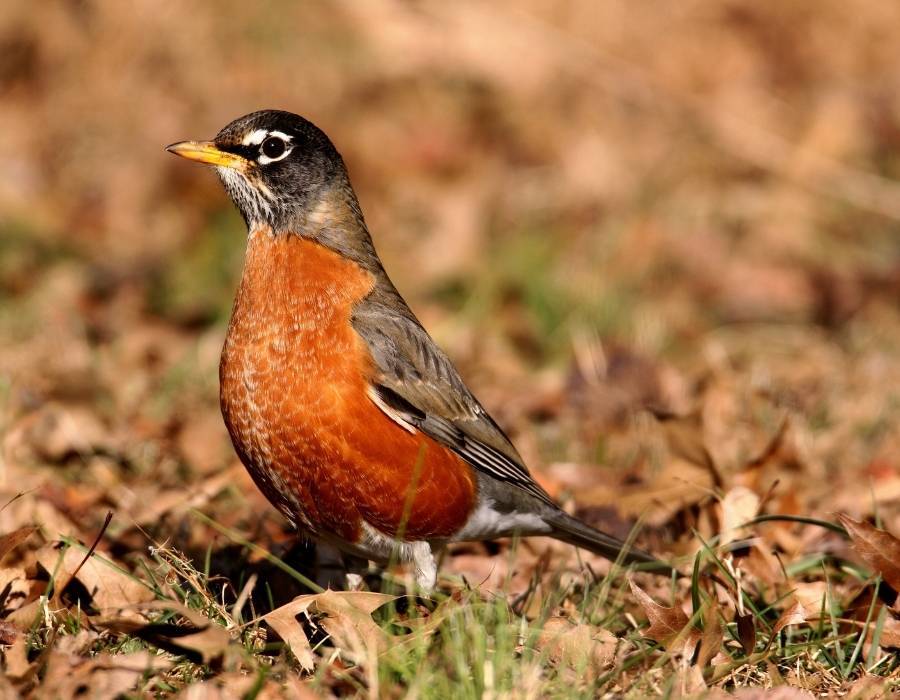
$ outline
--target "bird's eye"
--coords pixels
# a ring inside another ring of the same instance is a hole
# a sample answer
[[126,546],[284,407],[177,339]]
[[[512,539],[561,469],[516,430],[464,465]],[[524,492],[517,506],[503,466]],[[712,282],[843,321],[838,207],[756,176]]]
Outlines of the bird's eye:
[[286,144],[284,140],[278,137],[270,136],[263,141],[261,145],[261,153],[266,157],[270,159],[276,159],[281,157],[284,153],[286,148]]

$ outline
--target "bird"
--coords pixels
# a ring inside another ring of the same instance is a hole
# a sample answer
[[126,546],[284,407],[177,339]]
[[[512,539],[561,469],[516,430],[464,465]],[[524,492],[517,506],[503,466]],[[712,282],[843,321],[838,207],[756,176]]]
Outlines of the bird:
[[392,282],[377,253],[341,155],[327,135],[307,119],[287,111],[261,109],[226,124],[211,141],[183,141],[167,146],[169,152],[213,167],[248,228],[244,265],[223,347],[219,370],[221,411],[235,451],[264,495],[305,537],[333,546],[350,559],[410,564],[420,591],[433,591],[437,577],[437,556],[449,542],[490,540],[510,536],[548,536],[623,563],[669,575],[674,571],[668,564],[567,514],[532,476],[510,439],[468,388],[448,356],[430,336]]

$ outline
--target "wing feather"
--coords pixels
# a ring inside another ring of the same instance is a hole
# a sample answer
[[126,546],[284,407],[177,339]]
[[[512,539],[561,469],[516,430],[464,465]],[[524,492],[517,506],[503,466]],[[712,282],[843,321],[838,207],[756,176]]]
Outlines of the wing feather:
[[375,376],[371,379],[378,399],[375,404],[384,404],[405,421],[452,450],[477,470],[495,479],[512,484],[544,502],[555,506],[551,498],[532,477],[512,443],[468,389],[450,360],[434,342],[405,305],[400,314],[391,306],[364,302],[354,315],[354,326],[368,346],[375,365]]

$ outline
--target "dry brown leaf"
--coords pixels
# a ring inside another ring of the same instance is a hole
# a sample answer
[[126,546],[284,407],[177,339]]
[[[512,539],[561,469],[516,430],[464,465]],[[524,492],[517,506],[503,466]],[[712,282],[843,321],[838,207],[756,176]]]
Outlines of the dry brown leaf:
[[60,635],[56,637],[52,645],[53,651],[69,655],[88,655],[96,648],[96,644],[100,636],[100,633],[92,629],[83,628],[73,635]]
[[[446,569],[481,589],[498,590],[508,590],[511,596],[517,596],[528,590],[532,574],[544,562],[523,539],[518,551],[516,559],[512,561],[505,549],[489,556],[480,547],[472,551],[459,551],[456,547],[452,547],[446,563]],[[530,599],[526,613],[532,614],[533,610]],[[534,598],[541,598],[537,594]]]
[[667,445],[672,455],[703,468],[712,476],[714,485],[721,488],[724,482],[706,445],[703,432],[702,413],[698,411],[688,415],[682,416],[660,412],[653,413],[662,426]]
[[233,458],[227,431],[221,418],[216,412],[208,411],[191,417],[182,427],[176,439],[176,447],[193,470],[205,475],[223,467]]
[[755,617],[751,614],[742,615],[738,614],[735,618],[738,634],[738,639],[745,654],[750,655],[755,650],[756,638]]
[[192,683],[176,696],[181,700],[243,700],[248,697],[257,700],[320,700],[334,696],[319,688],[317,693],[312,688],[310,682],[301,680],[298,675],[292,673],[280,678],[268,678],[260,684],[258,676],[244,672],[232,671],[215,675],[201,682]]
[[781,580],[781,573],[778,565],[778,561],[768,548],[764,546],[762,540],[758,539],[751,542],[747,555],[735,559],[735,563],[740,569],[767,584],[772,585]]
[[781,615],[774,626],[773,633],[777,634],[788,625],[797,624],[802,624],[807,621],[808,617],[805,610],[802,605],[798,603],[794,603]]
[[101,449],[110,450],[111,444],[108,431],[92,411],[82,406],[72,406],[50,402],[23,418],[10,432],[10,443],[8,447],[20,458],[24,457],[20,453],[26,451],[41,459],[53,462],[59,462],[72,455],[89,455]]
[[[624,517],[644,517],[648,525],[661,525],[669,521],[678,511],[700,502],[707,498],[713,485],[713,480],[708,470],[681,459],[671,459],[666,462],[661,470],[655,474],[651,482],[643,483],[638,486],[620,488],[614,499],[619,510]],[[611,500],[610,491],[601,487],[596,489],[587,488],[579,492],[578,502],[586,505],[597,504],[608,505]]]
[[675,681],[673,685],[674,692],[670,697],[677,698],[694,698],[701,694],[708,689],[703,674],[702,666],[696,665],[687,666],[682,664],[678,666],[675,672]]
[[850,536],[854,549],[870,568],[881,576],[895,591],[900,592],[900,540],[884,530],[875,527],[867,523],[854,520],[841,513],[839,520]]
[[771,680],[773,686],[778,686],[785,685],[785,680],[776,663],[771,659],[766,659],[766,668]]
[[36,598],[23,604],[8,614],[6,619],[23,629],[31,627],[35,622],[39,616],[43,616],[45,609],[40,598]]
[[672,654],[681,653],[688,657],[692,656],[693,652],[701,637],[701,633],[694,627],[688,627],[689,619],[680,607],[664,607],[657,603],[631,580],[629,580],[631,589],[647,616],[651,626],[643,632],[644,636],[652,639],[662,645]]
[[84,587],[91,597],[97,611],[102,612],[118,609],[153,600],[155,596],[152,590],[114,566],[110,565],[96,555],[92,556],[81,565],[86,553],[75,547],[67,547],[63,555],[56,546],[47,546],[38,551],[37,556],[38,563],[49,573],[54,576],[57,584],[65,585],[77,570],[77,579]]
[[785,417],[782,421],[777,430],[763,450],[756,457],[751,460],[744,466],[742,471],[747,471],[762,468],[776,457],[783,448],[790,423],[789,419]]
[[27,640],[24,636],[20,636],[12,645],[10,648],[4,651],[4,672],[6,676],[15,680],[23,679],[31,671],[31,664],[28,660],[27,655]]
[[[889,614],[881,624],[881,630],[878,640],[879,649],[900,650],[900,621]],[[868,658],[874,640],[877,623],[874,619],[867,624],[865,619],[848,620],[842,629],[850,629],[854,627],[861,630],[865,634],[865,638],[862,653],[863,658]]]
[[773,629],[773,634],[777,634],[788,625],[795,624],[800,624],[819,618],[823,610],[828,611],[827,590],[826,583],[820,581],[800,584],[792,596],[793,603],[782,614],[777,621]]
[[28,597],[32,583],[28,580],[25,569],[18,567],[0,568],[0,590],[3,594],[0,604],[0,615],[6,617],[13,611],[21,607]]
[[741,700],[814,700],[815,696],[814,694],[806,690],[790,686],[780,686],[776,688],[767,689],[763,688],[745,688],[735,691],[734,698]]
[[182,488],[172,489],[154,493],[150,499],[145,493],[140,497],[130,489],[118,503],[136,524],[141,525],[157,522],[165,515],[172,513],[181,513],[191,508],[201,508],[221,492],[237,483],[236,478],[245,471],[241,464],[208,477],[199,482],[189,492]]
[[550,660],[557,664],[562,664],[576,671],[590,670],[594,673],[599,673],[613,664],[618,643],[618,639],[606,629],[585,624],[577,624],[564,617],[551,617],[545,622],[535,643],[536,651],[546,651]]
[[55,504],[42,495],[47,494],[47,489],[43,489],[40,496],[21,498],[10,504],[3,513],[12,523],[23,524],[40,523],[41,530],[45,533],[52,533],[53,537],[69,536],[74,538],[87,539],[92,535],[82,530],[69,515],[60,511]]
[[11,645],[18,639],[20,632],[16,626],[8,621],[0,620],[0,644],[5,645]]
[[28,539],[32,534],[39,529],[35,526],[24,526],[0,538],[0,561],[2,561],[10,552]]
[[84,695],[85,689],[89,690],[89,696],[98,700],[113,700],[134,689],[147,673],[164,670],[171,666],[171,662],[164,658],[144,651],[120,655],[102,654],[89,658],[53,651],[48,660],[47,669],[41,684],[42,697],[73,698]]
[[186,656],[196,662],[208,664],[222,656],[230,642],[230,637],[224,628],[212,621],[208,621],[205,626],[189,628],[165,624],[159,625],[149,625],[133,633],[137,637],[169,651]]
[[307,637],[297,617],[299,615],[305,613],[311,603],[306,600],[307,596],[301,596],[302,600],[297,599],[272,611],[263,617],[270,627],[281,637],[303,669],[311,672],[314,668],[314,660],[312,650]]
[[896,650],[900,650],[900,620],[892,617],[889,617],[884,620],[879,641],[879,646]]
[[760,505],[760,499],[754,492],[744,486],[736,486],[728,491],[721,501],[722,517],[720,532],[720,545],[727,545],[742,536],[741,530],[743,525],[756,516]]
[[322,593],[299,596],[289,603],[267,614],[263,618],[287,644],[297,660],[305,670],[312,670],[314,665],[312,651],[302,626],[297,617],[304,614],[312,623],[320,625],[334,640],[335,644],[352,653],[358,654],[373,649],[383,648],[387,640],[387,636],[371,617],[372,612],[396,598],[391,595],[367,592],[342,592],[326,591]]
[[196,611],[185,606],[171,601],[151,601],[132,607],[136,609],[173,610],[186,619],[188,624],[160,623],[146,623],[131,617],[119,617],[96,620],[95,625],[117,632],[135,636],[172,653],[185,656],[198,663],[208,663],[222,656],[232,640],[225,628]]
[[704,628],[700,642],[700,646],[696,662],[696,666],[703,668],[707,666],[720,650],[723,642],[723,630],[716,601],[712,598],[707,604],[704,610]]
[[864,675],[846,686],[847,695],[843,696],[851,700],[884,700],[888,698],[896,696],[896,685],[892,679],[874,675]]

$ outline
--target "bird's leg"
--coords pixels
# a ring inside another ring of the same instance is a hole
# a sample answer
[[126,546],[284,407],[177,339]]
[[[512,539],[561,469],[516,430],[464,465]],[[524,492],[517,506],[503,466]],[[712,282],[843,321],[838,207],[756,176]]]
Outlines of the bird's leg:
[[368,559],[345,553],[342,554],[345,576],[346,591],[356,591],[363,590],[365,586],[365,576],[370,570],[370,563]]
[[345,588],[347,572],[342,553],[335,546],[320,540],[315,542],[315,581],[324,588],[332,590],[341,590]]
[[423,541],[418,541],[408,544],[408,556],[414,567],[414,573],[416,582],[420,589],[425,593],[430,593],[434,588],[437,577],[437,562],[430,543]]

